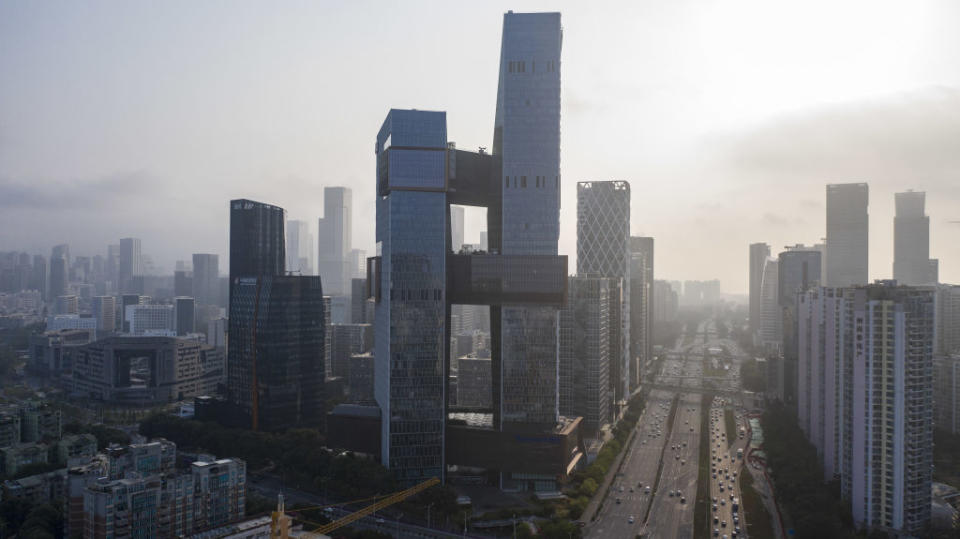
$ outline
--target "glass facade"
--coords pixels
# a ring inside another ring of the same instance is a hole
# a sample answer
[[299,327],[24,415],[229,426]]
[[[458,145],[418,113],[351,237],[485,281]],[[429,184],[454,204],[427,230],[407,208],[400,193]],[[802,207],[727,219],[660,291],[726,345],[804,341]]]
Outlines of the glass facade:
[[[560,61],[562,34],[560,13],[511,13],[504,14],[493,153],[502,159],[501,254],[558,255],[560,194]],[[557,308],[531,305],[502,307],[500,321],[499,429],[511,423],[555,424],[558,419],[559,320]]]
[[[391,110],[378,137],[378,183],[383,189],[377,203],[377,237],[380,259],[381,298],[376,310],[375,397],[381,409],[381,442],[382,462],[405,484],[413,484],[431,477],[443,478],[444,466],[445,343],[447,202],[443,182],[437,184],[433,165],[435,156],[443,156],[446,148],[445,114],[441,112]],[[392,158],[401,143],[405,145],[402,158]],[[439,191],[424,191],[423,187],[439,187]],[[428,176],[421,181],[410,180],[424,174]],[[422,148],[409,148],[414,144],[430,145]],[[408,178],[394,185],[393,178]],[[394,147],[384,147],[391,140]],[[414,186],[419,190],[403,190]]]
[[284,231],[285,211],[280,207],[249,200],[242,199],[231,201],[230,236],[230,280],[232,284],[237,277],[255,277],[263,275],[283,275],[285,267],[285,235]]

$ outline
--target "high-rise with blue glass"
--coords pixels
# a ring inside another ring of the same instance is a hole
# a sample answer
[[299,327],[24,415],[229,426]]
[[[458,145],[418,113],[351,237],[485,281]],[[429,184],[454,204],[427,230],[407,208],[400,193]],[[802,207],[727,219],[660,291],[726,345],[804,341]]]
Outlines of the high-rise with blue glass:
[[[447,460],[458,458],[447,442],[449,412],[447,404],[451,305],[490,305],[492,404],[486,427],[507,443],[536,444],[548,439],[524,435],[563,431],[558,409],[558,311],[566,296],[566,257],[558,256],[560,185],[560,64],[561,34],[560,13],[516,14],[509,12],[504,20],[493,153],[459,151],[447,138],[445,112],[391,109],[377,137],[377,252],[368,265],[370,295],[376,297],[375,394],[381,416],[381,460],[406,484],[430,477],[445,477]],[[454,253],[451,235],[451,205],[487,207],[488,254]],[[500,486],[510,489],[545,488],[555,482],[556,473],[538,473],[536,464],[520,469],[506,457],[482,466],[500,471]]]

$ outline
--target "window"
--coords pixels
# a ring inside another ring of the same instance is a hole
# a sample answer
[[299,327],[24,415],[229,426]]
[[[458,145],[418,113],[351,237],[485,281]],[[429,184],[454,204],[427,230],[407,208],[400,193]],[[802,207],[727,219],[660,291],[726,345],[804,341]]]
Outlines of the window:
[[510,186],[510,181],[509,176],[505,176],[505,188],[509,188]]
[[521,186],[522,188],[526,188],[527,186],[527,177],[525,176],[521,176]]
[[509,66],[508,68],[510,73],[514,72],[514,62],[509,62]]

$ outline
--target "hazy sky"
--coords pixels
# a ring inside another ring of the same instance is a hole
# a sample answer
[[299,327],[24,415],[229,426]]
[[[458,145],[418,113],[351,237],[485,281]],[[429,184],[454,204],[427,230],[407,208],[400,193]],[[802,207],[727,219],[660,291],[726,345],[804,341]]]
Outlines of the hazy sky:
[[[227,252],[229,198],[249,197],[286,207],[290,218],[315,221],[322,211],[324,185],[347,185],[354,189],[355,246],[372,250],[374,238],[374,137],[390,107],[447,110],[449,139],[465,150],[491,145],[503,11],[561,11],[564,15],[561,252],[575,257],[577,180],[628,180],[632,187],[632,232],[656,237],[656,277],[674,279],[721,279],[725,292],[747,289],[747,243],[764,240],[774,246],[815,242],[825,234],[825,183],[869,181],[871,225],[870,267],[872,279],[892,274],[893,193],[911,188],[927,191],[927,212],[931,217],[931,256],[940,258],[941,281],[960,282],[960,222],[960,175],[960,2],[751,1],[513,2],[389,2],[133,1],[99,2],[11,0],[0,3],[0,250],[22,249],[48,254],[53,243],[70,242],[74,254],[96,254],[123,235],[143,238],[143,249],[167,271],[194,252]],[[467,232],[467,242],[479,241],[476,228]]]

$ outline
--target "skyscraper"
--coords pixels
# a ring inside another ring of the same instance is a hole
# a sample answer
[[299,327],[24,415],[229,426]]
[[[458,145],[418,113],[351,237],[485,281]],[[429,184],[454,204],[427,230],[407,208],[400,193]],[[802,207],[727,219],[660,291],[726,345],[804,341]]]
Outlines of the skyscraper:
[[850,183],[848,184],[829,184],[826,188],[826,263],[827,271],[825,277],[826,285],[834,287],[848,286],[868,283],[868,247],[869,232],[868,209],[868,185],[864,183]]
[[921,285],[936,284],[938,276],[936,274],[937,261],[929,259],[929,217],[924,213],[925,193],[909,191],[895,194],[894,243],[894,252],[893,275],[895,280],[904,285]]
[[766,260],[770,255],[770,248],[768,244],[764,243],[754,243],[749,245],[749,325],[751,336],[756,336],[759,331],[759,327],[761,312],[761,287],[763,272],[763,268]]
[[602,426],[611,422],[613,409],[611,399],[612,393],[609,380],[610,350],[609,326],[611,318],[609,297],[611,279],[604,278],[571,276],[568,282],[568,297],[566,306],[560,311],[560,384],[559,391],[560,413],[567,416],[583,416],[587,433],[598,433]]
[[187,296],[179,296],[174,298],[173,329],[179,337],[195,332],[195,299]]
[[193,295],[198,305],[222,305],[222,298],[220,298],[219,265],[219,255],[215,254],[203,254],[197,253],[192,255],[193,267]]
[[639,378],[642,366],[653,359],[653,334],[655,321],[654,310],[654,237],[632,237],[630,239],[630,300],[631,380],[631,390],[640,382]]
[[779,287],[778,281],[779,275],[778,259],[769,258],[765,261],[761,281],[761,296],[759,334],[761,345],[774,351],[779,351],[781,344],[782,334],[781,329],[782,319],[781,310],[778,303]]
[[[505,18],[493,153],[461,151],[447,141],[445,112],[391,109],[377,137],[377,254],[368,266],[375,308],[375,396],[381,412],[381,459],[405,485],[445,473],[447,387],[451,337],[450,314],[452,305],[490,305],[493,411],[488,419],[490,432],[528,433],[531,437],[558,433],[558,308],[562,306],[566,290],[566,258],[557,256],[559,185],[559,80],[560,14],[507,14]],[[450,205],[487,207],[490,255],[452,253]],[[504,489],[556,488],[557,473],[541,472],[515,459],[500,458],[483,466],[500,472],[500,484]]]
[[450,210],[451,230],[451,241],[452,251],[455,253],[459,252],[464,242],[465,210],[463,207],[457,206],[451,206]]
[[348,257],[352,248],[352,190],[345,187],[325,187],[324,192],[324,217],[320,218],[318,224],[318,271],[324,283],[325,293],[332,296],[349,294],[349,280],[352,276]]
[[144,289],[136,289],[134,278],[143,276],[143,271],[141,251],[141,240],[138,238],[121,238],[119,246],[119,265],[118,270],[119,290],[123,293],[143,293]]
[[116,328],[116,298],[113,296],[97,296],[93,298],[92,305],[93,316],[97,321],[97,330],[108,332],[113,332]]
[[47,259],[42,255],[34,255],[33,260],[32,273],[29,287],[40,292],[41,298],[47,298]]
[[288,220],[286,234],[286,265],[287,271],[303,275],[313,275],[314,245],[313,238],[309,231],[309,225],[307,221],[297,220]]
[[621,402],[629,394],[631,383],[635,373],[631,373],[630,298],[630,188],[629,182],[610,181],[606,182],[578,182],[577,187],[577,272],[579,276],[609,277],[618,291],[613,291],[615,302],[619,304],[611,314],[610,327],[611,346],[609,376],[615,402]]
[[228,360],[228,387],[230,398],[254,429],[276,430],[297,426],[318,426],[323,425],[325,317],[320,277],[284,275],[285,241],[284,231],[285,211],[279,207],[248,200],[235,200],[231,202],[229,335]]
[[53,253],[50,260],[50,269],[49,294],[48,301],[53,301],[58,297],[66,294],[68,285],[68,269],[67,260],[64,255],[57,255]]

